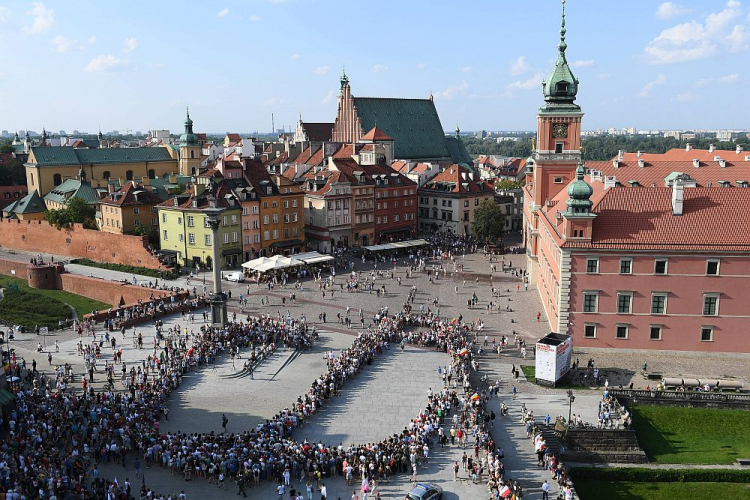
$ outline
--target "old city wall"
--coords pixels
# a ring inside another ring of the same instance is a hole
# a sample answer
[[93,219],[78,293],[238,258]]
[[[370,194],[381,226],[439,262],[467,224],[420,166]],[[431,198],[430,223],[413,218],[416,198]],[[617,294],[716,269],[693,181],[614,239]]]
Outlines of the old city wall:
[[110,304],[115,307],[119,304],[132,304],[136,303],[140,300],[147,302],[150,298],[152,292],[154,292],[154,297],[158,296],[160,291],[148,288],[123,284],[119,282],[66,273],[60,275],[63,290],[72,293]]
[[58,230],[46,221],[25,221],[0,219],[0,247],[16,250],[46,254],[52,253],[77,258],[88,258],[94,261],[139,266],[156,269],[163,269],[158,259],[151,254],[147,248],[147,237],[109,233],[84,228],[79,223],[67,230]]

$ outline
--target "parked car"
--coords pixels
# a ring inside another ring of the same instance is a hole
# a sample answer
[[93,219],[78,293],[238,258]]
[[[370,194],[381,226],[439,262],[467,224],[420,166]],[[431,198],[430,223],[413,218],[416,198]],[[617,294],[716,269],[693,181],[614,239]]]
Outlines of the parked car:
[[405,500],[441,500],[443,492],[443,488],[435,484],[427,483],[419,483],[406,495]]
[[231,281],[240,283],[244,282],[245,278],[244,273],[240,272],[229,272],[224,275],[224,279],[228,281]]

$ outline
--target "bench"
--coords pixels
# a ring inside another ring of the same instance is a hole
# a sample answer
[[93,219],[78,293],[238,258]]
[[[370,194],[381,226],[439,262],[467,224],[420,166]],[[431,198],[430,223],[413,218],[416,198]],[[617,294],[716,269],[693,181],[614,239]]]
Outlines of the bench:
[[736,463],[741,466],[750,466],[750,458],[736,458]]
[[663,374],[659,372],[650,372],[646,374],[647,379],[650,380],[660,380],[663,378]]

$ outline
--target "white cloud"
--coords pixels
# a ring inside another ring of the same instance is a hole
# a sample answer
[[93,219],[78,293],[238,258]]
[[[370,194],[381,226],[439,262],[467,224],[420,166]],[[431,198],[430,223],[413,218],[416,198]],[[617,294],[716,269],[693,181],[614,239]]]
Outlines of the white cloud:
[[671,101],[683,103],[688,102],[695,102],[700,100],[700,96],[689,91],[688,92],[682,93],[675,96]]
[[640,97],[649,97],[652,89],[656,86],[662,85],[666,82],[666,78],[663,74],[659,74],[655,80],[648,83],[636,94]]
[[64,53],[72,49],[81,49],[82,47],[76,40],[68,38],[64,36],[57,36],[52,39],[51,42],[55,46],[55,50],[60,53]]
[[251,15],[249,19],[254,22],[257,22],[261,20],[261,16],[255,15]]
[[468,83],[465,81],[458,85],[452,85],[441,91],[434,94],[434,98],[440,98],[445,100],[449,100],[453,99],[456,95],[460,94],[464,94],[468,88]]
[[517,60],[511,63],[510,74],[513,76],[518,76],[526,73],[530,71],[531,69],[530,65],[526,62],[526,58],[522,55],[517,58]]
[[424,69],[428,67],[428,64],[423,62],[421,63],[419,63],[416,65],[417,69]]
[[315,69],[315,74],[319,76],[323,76],[327,74],[329,72],[330,68],[327,66],[322,66]]
[[322,100],[322,104],[328,104],[334,100],[335,96],[335,92],[331,89]]
[[371,69],[371,71],[377,73],[384,72],[388,71],[388,67],[384,65],[380,64],[375,64]]
[[543,78],[543,73],[539,72],[530,78],[526,80],[519,80],[508,85],[508,89],[511,90],[515,89],[522,90],[527,90],[537,88],[541,85]]
[[54,10],[46,8],[44,4],[40,2],[32,2],[33,8],[25,14],[32,16],[33,20],[32,25],[24,28],[28,33],[35,34],[46,32],[54,23]]
[[89,44],[95,44],[97,40],[96,36],[93,35],[88,38],[86,43]]
[[664,2],[658,6],[657,10],[655,15],[657,19],[661,19],[665,20],[680,16],[689,14],[694,12],[695,9],[686,7],[672,2]]
[[653,64],[667,64],[704,59],[712,56],[720,51],[738,52],[747,50],[750,46],[750,37],[741,21],[735,22],[742,14],[739,2],[733,0],[729,0],[722,11],[707,15],[704,24],[692,20],[664,30],[645,47],[644,52],[649,62]]
[[125,39],[125,49],[124,47],[123,51],[125,54],[129,54],[137,48],[138,44],[137,39],[135,38],[129,38]]
[[462,68],[462,72],[467,73],[471,72],[473,69],[473,67],[469,65]]
[[704,87],[714,83],[727,84],[733,84],[739,81],[739,74],[735,73],[718,77],[711,77],[698,80],[695,84],[696,87]]
[[221,18],[225,17],[229,14],[229,10],[228,8],[224,8],[218,12],[216,16],[217,18]]
[[293,60],[298,60],[302,58],[303,56],[299,54],[296,53],[291,56],[292,61]]
[[0,7],[0,23],[7,21],[10,18],[11,12],[7,7]]
[[84,68],[84,71],[89,72],[104,72],[123,71],[128,65],[128,60],[124,58],[118,58],[110,54],[111,55],[101,55],[96,58],[91,60]]
[[572,65],[577,68],[590,67],[594,65],[594,61],[593,59],[591,60],[579,60],[575,61]]
[[267,99],[262,103],[266,106],[271,106],[280,104],[284,101],[276,97],[272,97]]

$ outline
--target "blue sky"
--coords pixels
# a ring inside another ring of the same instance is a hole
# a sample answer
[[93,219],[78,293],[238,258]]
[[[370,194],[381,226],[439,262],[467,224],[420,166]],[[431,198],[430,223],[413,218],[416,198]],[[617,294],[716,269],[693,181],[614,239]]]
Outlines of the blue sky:
[[[540,81],[552,70],[559,38],[560,0],[337,0],[109,1],[47,0],[40,2],[4,0],[0,3],[0,129],[105,130],[181,129],[187,103],[197,131],[270,131],[273,111],[277,128],[294,125],[300,111],[306,121],[334,121],[339,74],[344,63],[355,96],[426,97],[432,92],[445,129],[453,129],[458,121],[462,130],[529,130],[535,128],[535,113],[542,101]],[[745,128],[750,107],[742,89],[747,88],[750,41],[750,1],[705,0],[653,1],[570,0],[566,3],[568,59],[581,83],[578,101],[585,111],[584,129],[615,127],[662,128]]]

